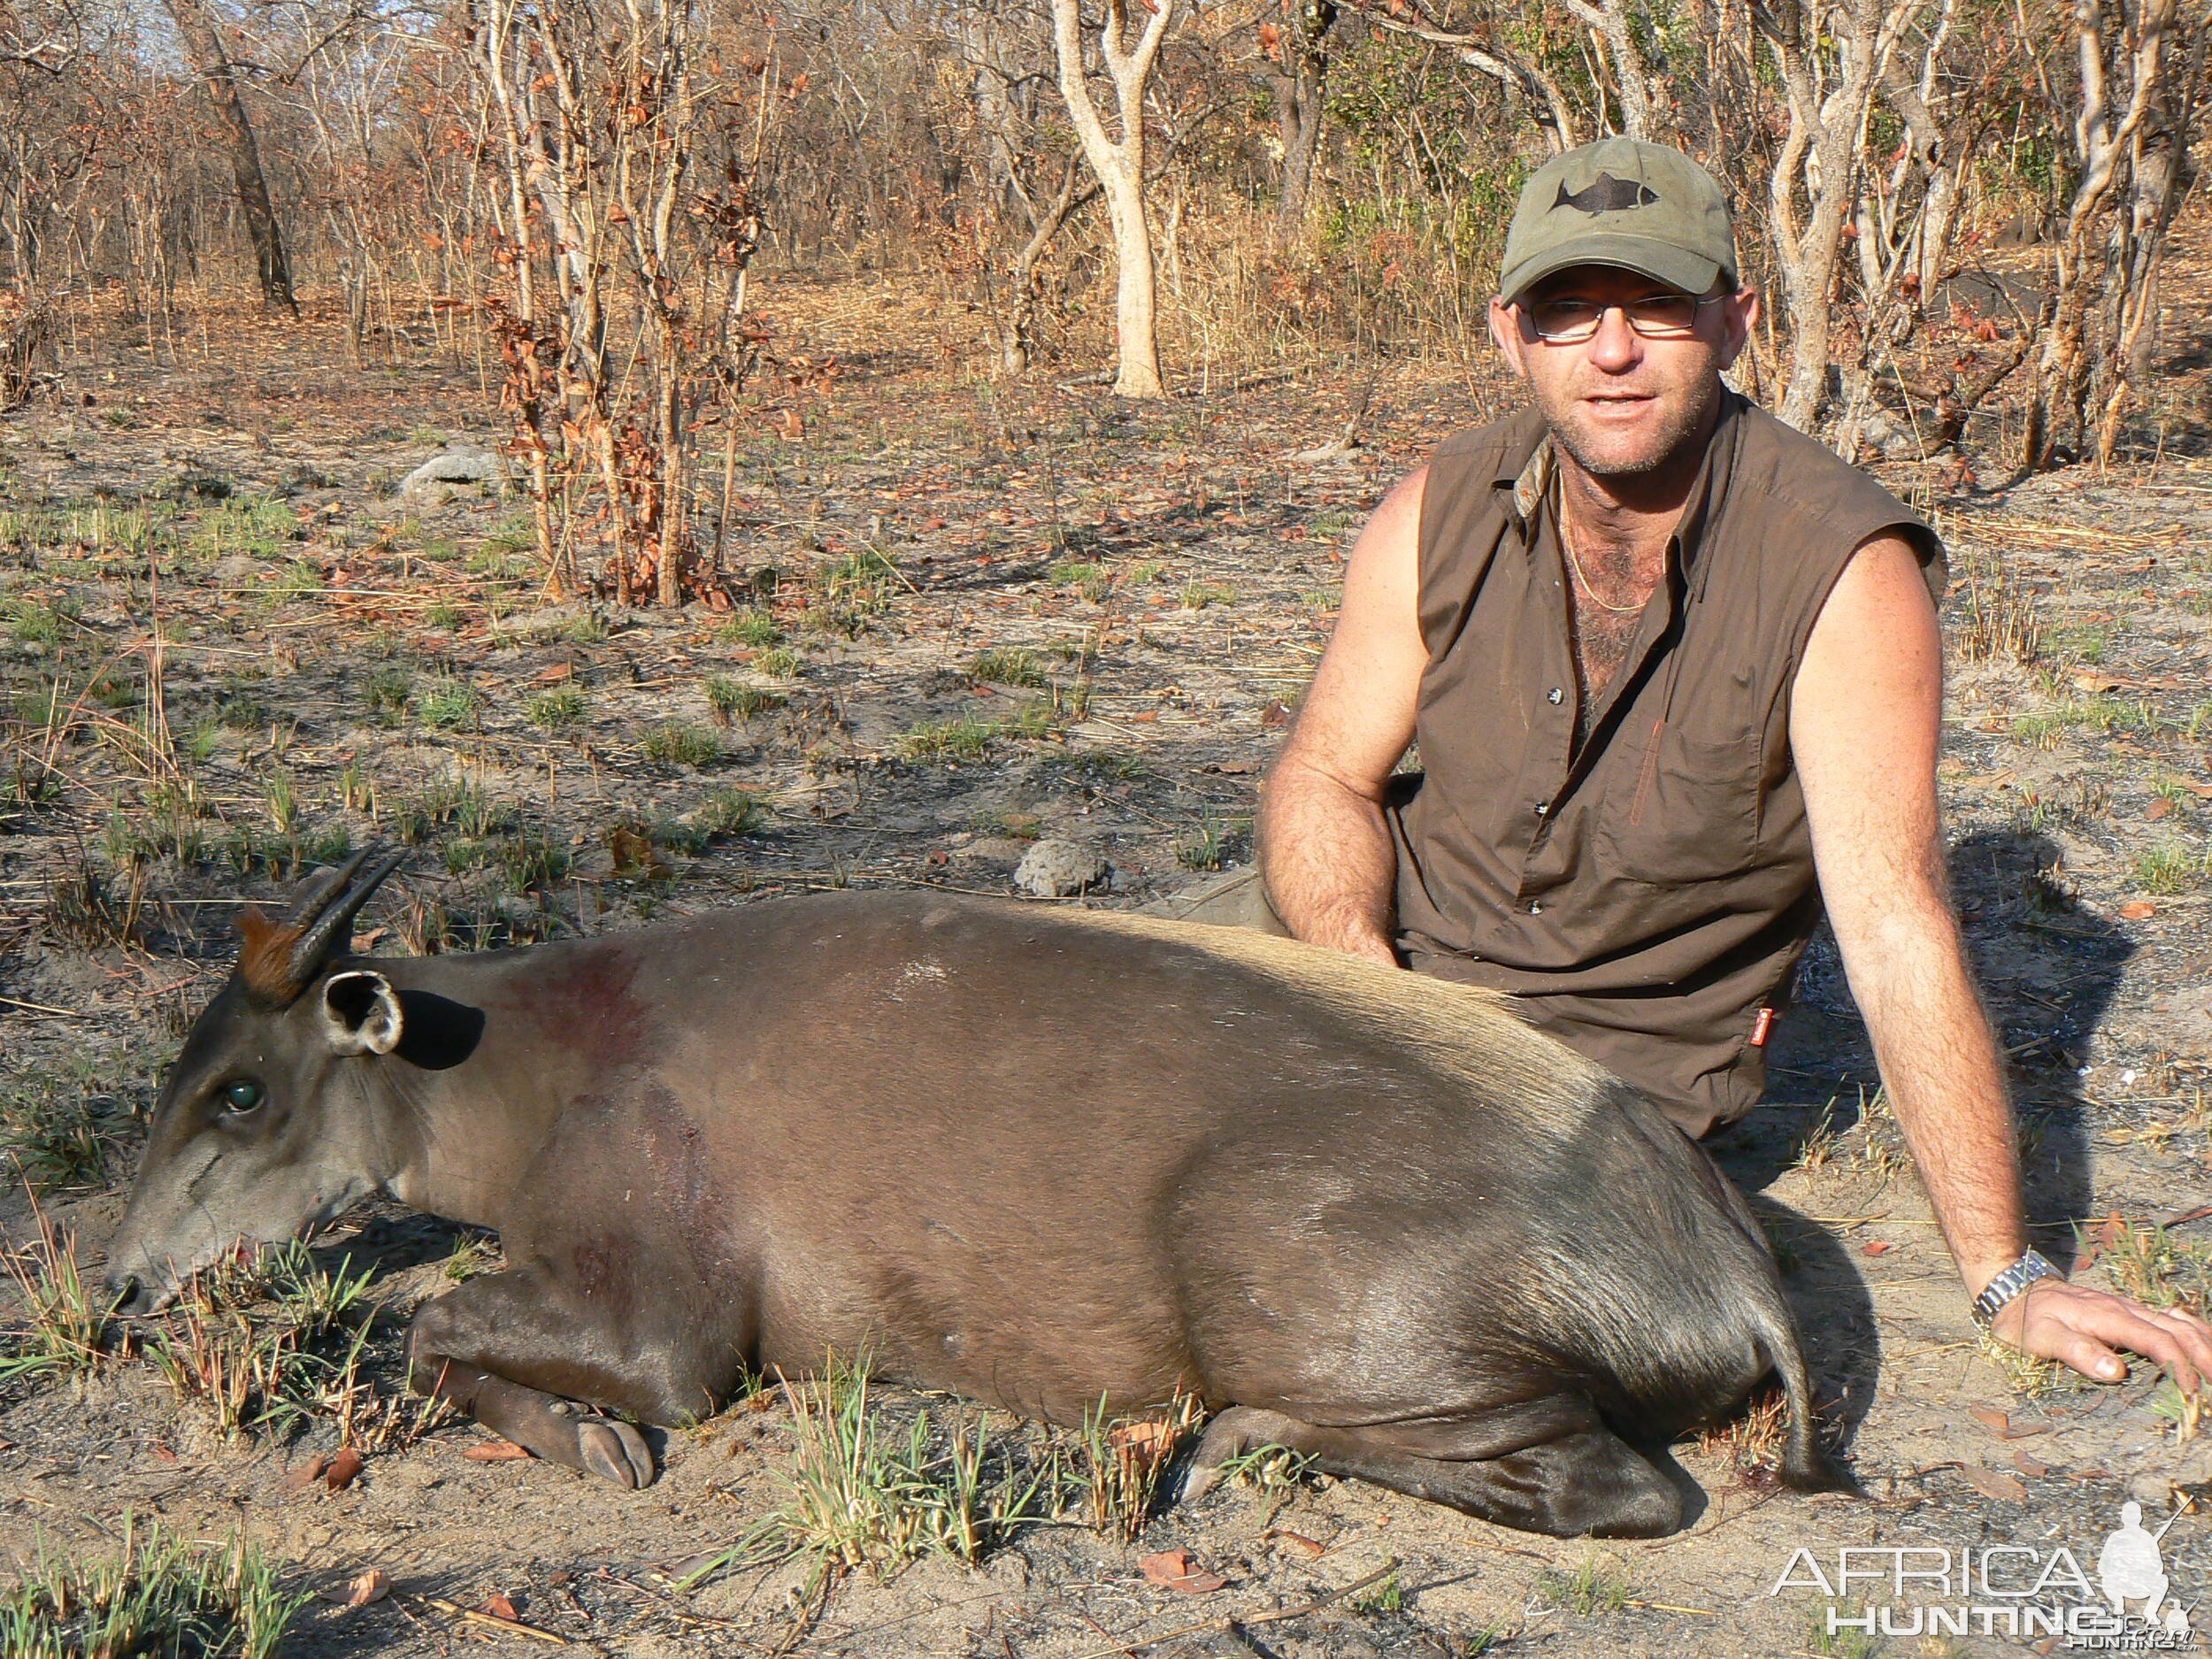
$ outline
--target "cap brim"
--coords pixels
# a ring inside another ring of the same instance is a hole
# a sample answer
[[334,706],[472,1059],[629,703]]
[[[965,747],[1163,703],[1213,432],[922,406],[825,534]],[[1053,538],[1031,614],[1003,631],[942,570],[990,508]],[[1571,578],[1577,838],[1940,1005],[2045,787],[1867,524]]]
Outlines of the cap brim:
[[1664,242],[1614,233],[1597,233],[1553,246],[1501,276],[1500,295],[1508,303],[1516,303],[1529,288],[1548,276],[1572,267],[1593,265],[1624,268],[1661,281],[1685,293],[1701,295],[1709,292],[1724,269],[1717,263]]

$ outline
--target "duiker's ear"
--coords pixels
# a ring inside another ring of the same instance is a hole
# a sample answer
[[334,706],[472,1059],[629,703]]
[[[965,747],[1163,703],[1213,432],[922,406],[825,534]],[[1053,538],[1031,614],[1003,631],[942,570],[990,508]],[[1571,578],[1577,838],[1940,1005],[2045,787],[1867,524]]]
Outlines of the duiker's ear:
[[393,987],[382,974],[367,971],[347,971],[332,975],[324,984],[323,1020],[334,1049],[341,1055],[388,1054],[396,1047],[402,1033],[402,1010]]

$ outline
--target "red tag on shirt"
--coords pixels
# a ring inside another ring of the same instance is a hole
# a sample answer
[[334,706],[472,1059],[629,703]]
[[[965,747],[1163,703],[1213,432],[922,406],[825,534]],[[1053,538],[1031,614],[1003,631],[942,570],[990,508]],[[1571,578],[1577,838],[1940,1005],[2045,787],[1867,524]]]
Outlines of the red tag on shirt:
[[1757,1011],[1754,1029],[1749,1039],[1749,1047],[1763,1047],[1767,1041],[1777,1016],[1777,1010],[1770,1006],[1763,1006]]

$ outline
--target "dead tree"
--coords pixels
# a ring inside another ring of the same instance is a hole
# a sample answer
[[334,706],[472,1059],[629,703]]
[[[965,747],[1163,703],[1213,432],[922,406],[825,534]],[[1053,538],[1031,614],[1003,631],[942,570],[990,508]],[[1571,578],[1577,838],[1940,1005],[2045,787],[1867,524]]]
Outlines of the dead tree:
[[2109,458],[2130,398],[2149,366],[2141,342],[2150,325],[2167,232],[2178,203],[2189,111],[2202,69],[2207,20],[2194,19],[2193,42],[2185,50],[2178,0],[2075,0],[2073,35],[2079,99],[2071,131],[2075,177],[2064,229],[2054,250],[2051,319],[2036,365],[2022,438],[2021,462],[2029,468],[2050,467],[2064,451],[2094,441],[2101,462]]
[[1789,357],[1778,415],[1799,430],[1811,430],[1826,401],[1837,280],[1847,226],[1851,223],[1862,188],[1868,117],[1886,66],[1918,0],[1848,0],[1831,7],[1822,0],[1769,0],[1753,8],[1754,25],[1768,43],[1782,82],[1787,113],[1786,134],[1769,180],[1767,231],[1792,333]]
[[[504,278],[491,310],[508,372],[503,398],[535,496],[539,551],[553,593],[577,580],[573,556],[583,502],[595,488],[607,551],[598,580],[618,603],[723,597],[697,546],[696,431],[711,399],[728,415],[757,355],[757,339],[742,324],[749,269],[763,228],[754,188],[775,105],[773,50],[727,77],[703,64],[690,0],[493,0],[475,35],[488,143],[484,151],[502,230],[494,257]],[[726,443],[718,550],[735,452]]]
[[1157,400],[1168,396],[1159,370],[1153,238],[1146,211],[1144,101],[1159,49],[1176,12],[1178,0],[1147,0],[1151,12],[1133,42],[1126,0],[1105,0],[1105,17],[1098,34],[1099,49],[1115,94],[1120,139],[1110,137],[1088,87],[1079,0],[1052,0],[1059,87],[1087,159],[1105,195],[1116,246],[1118,371],[1113,390],[1121,397]]
[[265,303],[297,315],[298,310],[284,243],[267,187],[257,142],[219,29],[203,0],[165,0],[167,10],[176,26],[188,64],[203,86],[227,154],[241,210],[255,251],[260,288]]
[[1339,15],[1334,0],[1283,0],[1286,27],[1266,26],[1262,32],[1263,51],[1279,65],[1267,76],[1276,105],[1279,134],[1282,148],[1282,194],[1278,211],[1278,233],[1289,237],[1303,224],[1323,130],[1328,62],[1328,39]]
[[1601,43],[1612,100],[1620,113],[1620,129],[1627,137],[1662,142],[1674,125],[1663,86],[1656,81],[1637,35],[1636,19],[1624,0],[1566,0],[1567,10],[1591,30],[1594,39]]

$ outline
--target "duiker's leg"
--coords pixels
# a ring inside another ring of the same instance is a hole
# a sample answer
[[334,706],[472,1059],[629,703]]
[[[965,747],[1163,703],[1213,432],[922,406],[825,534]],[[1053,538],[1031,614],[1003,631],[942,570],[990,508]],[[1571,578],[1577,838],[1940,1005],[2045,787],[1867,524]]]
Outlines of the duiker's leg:
[[[1180,1496],[1191,1499],[1211,1488],[1221,1463],[1244,1450],[1271,1443],[1310,1455],[1325,1472],[1363,1479],[1520,1530],[1561,1536],[1650,1537],[1672,1532],[1683,1524],[1682,1494],[1655,1466],[1605,1427],[1586,1402],[1562,1396],[1527,1407],[1463,1418],[1434,1418],[1350,1428],[1320,1427],[1271,1411],[1238,1406],[1215,1418],[1202,1435]],[[1501,1452],[1499,1440],[1521,1440],[1533,1429],[1542,1436]]]
[[541,1458],[595,1473],[628,1488],[649,1485],[657,1471],[645,1440],[631,1425],[580,1408],[577,1402],[664,1425],[706,1415],[718,1406],[735,1379],[739,1363],[733,1352],[719,1364],[702,1341],[636,1329],[638,1309],[624,1309],[619,1317],[588,1304],[542,1274],[524,1268],[480,1278],[426,1304],[418,1312],[411,1331],[411,1384],[419,1392],[433,1393]]

